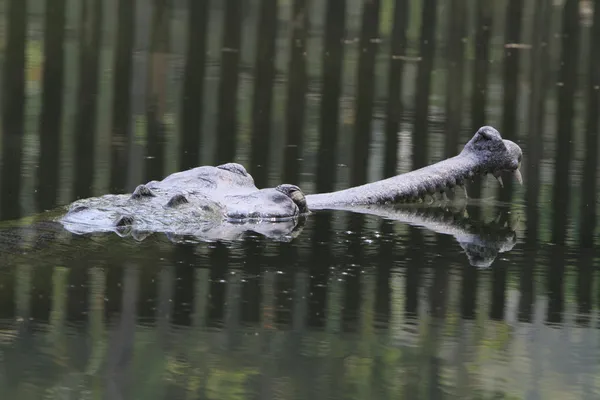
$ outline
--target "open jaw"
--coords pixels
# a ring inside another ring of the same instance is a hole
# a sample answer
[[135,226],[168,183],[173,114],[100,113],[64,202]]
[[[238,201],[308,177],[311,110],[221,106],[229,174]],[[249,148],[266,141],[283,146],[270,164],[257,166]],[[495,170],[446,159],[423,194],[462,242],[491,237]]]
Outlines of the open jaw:
[[477,176],[492,174],[502,184],[501,174],[509,171],[517,181],[522,184],[522,179],[519,169],[522,159],[522,150],[516,143],[502,138],[497,130],[489,126],[485,126],[480,128],[466,145],[459,155],[441,161],[423,168],[375,182],[330,193],[307,195],[306,199],[309,209],[334,209],[350,207],[354,205],[404,203],[420,202],[437,195],[444,196],[446,192],[458,190],[464,191],[464,184],[468,181],[472,181]]

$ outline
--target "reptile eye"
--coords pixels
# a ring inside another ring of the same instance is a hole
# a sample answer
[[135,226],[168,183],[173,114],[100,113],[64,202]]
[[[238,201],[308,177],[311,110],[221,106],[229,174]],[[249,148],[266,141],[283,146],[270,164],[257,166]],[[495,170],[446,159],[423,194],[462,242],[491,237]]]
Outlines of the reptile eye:
[[276,190],[283,193],[291,199],[297,206],[301,214],[305,214],[309,211],[307,205],[304,193],[302,191],[298,186],[289,184],[283,184],[276,187]]

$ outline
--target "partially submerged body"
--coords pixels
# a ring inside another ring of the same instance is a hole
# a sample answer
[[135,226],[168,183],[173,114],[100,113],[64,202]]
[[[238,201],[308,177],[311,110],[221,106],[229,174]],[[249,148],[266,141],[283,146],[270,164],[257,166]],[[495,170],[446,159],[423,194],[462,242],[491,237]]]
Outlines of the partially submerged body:
[[132,194],[110,195],[79,200],[71,204],[66,214],[59,220],[68,231],[81,234],[85,233],[113,231],[122,235],[130,234],[139,237],[155,231],[177,235],[212,236],[211,232],[233,232],[241,230],[231,225],[252,223],[260,231],[267,233],[271,228],[277,231],[288,231],[296,225],[298,219],[307,212],[302,192],[295,185],[281,185],[275,188],[259,189],[254,185],[253,179],[240,164],[229,163],[215,167],[204,166],[173,174],[160,181],[152,181],[144,185],[139,185]]
[[324,209],[342,209],[351,211],[354,206],[420,202],[432,195],[460,187],[475,176],[490,173],[500,179],[500,174],[510,170],[520,182],[521,178],[518,168],[521,162],[522,152],[518,145],[502,138],[493,127],[481,127],[460,154],[421,169],[387,179],[331,193],[306,195],[297,186],[285,184],[273,188],[257,189],[253,179],[240,164],[230,163],[215,167],[205,166],[171,174],[161,181],[154,181],[138,186],[131,195],[109,195],[76,201],[69,207],[68,212],[58,221],[68,230],[75,233],[86,233],[113,231],[121,235],[131,234],[135,237],[142,237],[153,232],[161,232],[173,235],[216,236],[241,230],[232,227],[237,224],[251,225],[250,230],[265,232],[267,236],[278,237],[284,232],[292,232],[301,217],[313,210]]

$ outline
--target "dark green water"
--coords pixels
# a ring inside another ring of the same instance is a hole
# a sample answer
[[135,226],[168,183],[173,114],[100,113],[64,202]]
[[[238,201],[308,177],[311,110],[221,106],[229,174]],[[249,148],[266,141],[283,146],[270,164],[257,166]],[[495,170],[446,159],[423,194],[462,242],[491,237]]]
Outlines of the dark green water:
[[[5,0],[0,2],[1,139],[0,220],[0,394],[2,399],[492,399],[600,399],[600,275],[598,270],[597,185],[600,62],[598,1],[345,0],[171,0]],[[386,217],[340,212],[315,212],[295,231],[291,242],[276,242],[249,231],[237,241],[175,241],[160,233],[139,241],[114,234],[77,236],[34,216],[82,197],[132,190],[137,184],[194,166],[234,161],[244,164],[260,187],[292,182],[312,194],[384,178],[455,154],[481,125],[493,125],[523,148],[523,187],[504,176],[504,189],[490,177],[468,186],[472,202],[454,210],[415,208],[394,211]]]

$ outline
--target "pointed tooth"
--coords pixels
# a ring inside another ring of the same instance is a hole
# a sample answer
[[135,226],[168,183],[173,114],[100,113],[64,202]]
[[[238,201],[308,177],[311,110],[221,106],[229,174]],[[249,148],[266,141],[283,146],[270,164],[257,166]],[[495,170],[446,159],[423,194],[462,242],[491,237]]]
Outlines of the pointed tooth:
[[517,168],[515,171],[514,169],[513,175],[515,178],[519,183],[521,186],[523,183],[523,179],[521,174],[519,170]]
[[501,187],[504,187],[503,181],[501,175],[501,171],[497,171],[492,173],[492,177],[493,175],[499,183]]
[[497,175],[494,175],[497,180],[502,188],[504,186],[503,183],[502,177],[499,175],[495,176]]

